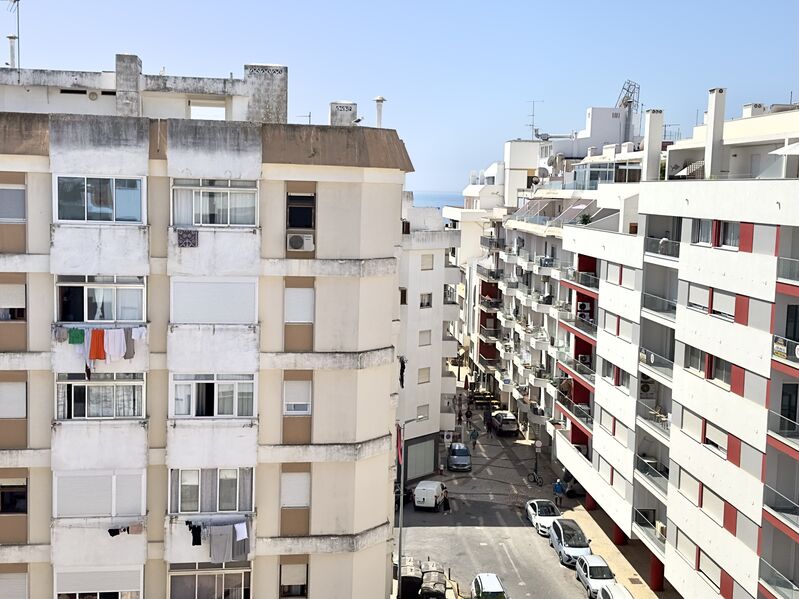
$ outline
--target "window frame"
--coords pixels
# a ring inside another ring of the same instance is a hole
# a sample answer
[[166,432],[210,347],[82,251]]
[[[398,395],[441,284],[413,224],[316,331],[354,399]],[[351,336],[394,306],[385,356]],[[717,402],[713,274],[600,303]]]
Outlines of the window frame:
[[[313,380],[307,380],[297,381],[291,380],[283,380],[282,391],[282,402],[283,406],[282,411],[282,416],[308,416],[312,415],[313,409]],[[292,382],[307,382],[309,385],[309,390],[307,406],[307,410],[303,411],[288,411],[286,406],[290,403],[293,405],[302,405],[295,402],[287,402],[286,393],[286,383]]]
[[[422,254],[420,257],[420,270],[423,272],[433,271],[435,268],[435,253],[429,253],[427,254]],[[429,267],[426,267],[425,262],[428,257],[430,262]]]
[[[417,371],[417,385],[426,384],[431,382],[431,367],[420,367]],[[420,375],[425,370],[427,374],[427,380],[422,381]]]
[[[718,223],[718,240],[717,247],[722,249],[739,251],[740,245],[740,222],[721,220]],[[728,227],[737,227],[737,245],[732,245],[725,242],[726,233],[728,232]]]
[[[299,192],[292,192],[285,195],[286,201],[285,224],[285,228],[286,232],[295,231],[307,232],[310,231],[316,231],[317,227],[317,222],[318,200],[317,193]],[[291,205],[290,199],[293,197],[308,199],[312,200],[312,223],[311,227],[305,227],[289,226],[289,216]]]
[[[728,390],[731,388],[733,364],[732,363],[717,356],[710,356],[710,371],[707,378],[715,384]],[[723,377],[726,372],[726,378]],[[726,364],[726,368],[722,366]]]
[[[176,420],[191,420],[254,419],[258,417],[258,380],[257,373],[180,373],[170,372],[169,403],[168,418]],[[196,384],[214,384],[214,395],[213,400],[214,414],[210,416],[197,416],[197,395]],[[219,384],[233,384],[233,414],[219,414]],[[177,414],[175,401],[177,394],[175,388],[180,385],[192,385],[190,400],[189,414]],[[252,384],[252,415],[239,415],[239,384]],[[252,377],[251,379],[225,377]],[[177,377],[196,377],[194,378],[175,378]]]
[[0,501],[0,521],[2,521],[2,517],[4,516],[28,514],[29,510],[29,502],[30,498],[29,489],[29,482],[28,478],[2,478],[0,481],[0,495],[5,492],[10,493],[17,493],[24,488],[25,496],[25,506],[24,511],[2,511],[2,501]]
[[[146,469],[128,469],[114,470],[109,469],[85,471],[54,471],[52,481],[52,512],[54,518],[78,519],[93,518],[139,518],[147,515],[146,495],[147,489]],[[93,476],[100,477],[111,476],[110,500],[110,514],[78,515],[61,515],[60,508],[58,502],[60,479],[65,479],[74,476]],[[120,515],[118,509],[117,485],[119,476],[135,476],[140,477],[140,496],[138,500],[138,515]]]
[[[200,324],[223,325],[231,325],[238,326],[256,324],[258,323],[258,315],[260,296],[258,277],[234,276],[227,277],[221,276],[181,276],[169,276],[169,297],[170,301],[169,312],[169,319],[170,324],[182,324],[195,325]],[[232,322],[228,321],[224,322],[208,322],[207,319],[203,322],[193,321],[186,322],[185,319],[177,320],[175,315],[176,305],[174,297],[176,284],[227,284],[245,284],[252,286],[253,298],[253,310],[250,318],[245,322],[240,321]]]
[[[432,345],[432,329],[425,329],[423,330],[419,330],[419,340],[418,347],[427,347]],[[423,333],[427,333],[427,342],[423,344]]]
[[[214,228],[237,229],[251,229],[259,227],[260,181],[256,180],[185,178],[173,176],[170,180],[170,227],[175,229],[196,228],[201,229]],[[227,217],[227,223],[209,223],[197,222],[197,215],[203,220],[202,204],[203,200],[203,193],[227,193],[226,213]],[[230,197],[231,193],[254,193],[254,218],[252,224],[230,223]],[[192,224],[175,224],[175,190],[192,190]],[[255,186],[242,186],[238,187],[230,185],[232,181],[248,181],[253,182]],[[227,186],[202,185],[209,181],[228,181]],[[176,184],[175,181],[198,181],[199,185],[189,184]],[[198,197],[200,209],[198,211]]]
[[[419,305],[420,309],[429,309],[433,307],[433,292],[425,292],[420,294],[420,300]],[[429,296],[429,303],[423,301]]]
[[[694,218],[692,221],[691,240],[691,244],[709,247],[713,245],[713,219],[706,219]],[[707,241],[702,239],[702,232],[701,223],[704,222],[708,223],[709,227],[707,231]]]
[[[255,467],[249,466],[216,466],[209,468],[174,468],[168,469],[168,504],[167,509],[168,515],[234,513],[253,513],[255,509],[254,497],[255,489]],[[225,470],[235,470],[237,474],[236,498],[237,510],[219,510],[220,482],[220,471]],[[197,498],[198,509],[194,511],[183,510],[183,500],[182,496],[183,480],[183,472],[196,472],[198,477],[197,487],[198,491]],[[202,512],[202,506],[203,470],[216,470],[216,509],[212,512]],[[249,501],[251,507],[248,511],[241,509],[242,498],[240,492],[242,470],[250,470],[251,480],[251,491]],[[171,511],[175,506],[171,505],[172,501],[173,472],[177,472],[178,487],[177,494],[178,502],[177,511]]]
[[3,419],[12,420],[20,420],[28,418],[28,383],[26,379],[25,381],[0,381],[0,389],[19,389],[19,386],[22,386],[22,405],[13,402],[18,402],[20,398],[15,397],[13,393],[9,393],[10,400],[3,400],[4,404],[3,413],[20,414],[20,407],[23,415],[2,416]]
[[[116,226],[141,226],[147,224],[147,176],[113,176],[105,175],[57,173],[52,176],[52,205],[53,223],[61,225],[80,224],[98,224]],[[84,196],[83,200],[84,216],[83,220],[71,219],[61,219],[59,215],[59,182],[60,178],[82,178],[84,182]],[[112,199],[112,220],[88,220],[88,203],[86,195],[87,179],[102,179],[111,181]],[[116,221],[117,202],[116,197],[116,180],[138,180],[140,184],[140,211],[141,217],[139,221]],[[7,188],[12,187],[4,184],[2,187]]]
[[[702,445],[726,459],[727,457],[729,445],[729,433],[721,428],[706,420],[704,420]],[[723,446],[707,436],[708,430],[710,429],[717,431],[724,439],[724,444]]]
[[23,210],[24,214],[22,218],[8,218],[0,217],[0,224],[23,224],[27,222],[28,211],[27,208],[27,185],[23,184],[0,184],[0,190],[12,190],[23,191]]
[[[315,324],[316,308],[316,300],[315,287],[284,287],[284,292],[283,296],[284,302],[283,316],[284,324]],[[287,314],[288,310],[285,308],[294,303],[295,298],[290,299],[289,296],[293,293],[297,293],[298,292],[310,292],[311,300],[311,312],[310,319],[302,317],[298,319],[294,317],[290,320],[288,319]]]
[[[215,568],[206,569],[195,567],[191,568],[172,569],[173,563],[167,571],[167,597],[171,597],[172,579],[179,577],[185,578],[194,577],[195,596],[196,596],[197,576],[213,576],[217,577],[222,576],[224,581],[224,575],[231,575],[241,574],[242,590],[247,589],[250,591],[249,596],[254,597],[252,593],[252,569],[242,568],[239,565],[240,562],[231,562],[235,564],[233,567],[228,568],[223,564],[217,564]],[[215,585],[219,581],[215,579]]]
[[[54,287],[54,323],[65,326],[83,324],[87,325],[128,323],[145,325],[147,321],[147,276],[128,277],[121,275],[106,275],[114,281],[89,281],[89,277],[97,277],[103,275],[57,275]],[[59,290],[68,287],[76,288],[81,286],[83,295],[83,321],[78,321],[61,320]],[[141,296],[142,315],[140,320],[122,320],[116,319],[118,306],[117,293],[121,289],[127,290],[132,289],[140,290]],[[89,319],[89,289],[113,289],[112,303],[114,319]],[[84,281],[58,281],[59,277],[83,277]],[[117,282],[121,279],[132,278],[142,279],[141,283]]]
[[[706,379],[707,373],[707,353],[695,347],[686,344],[685,347],[684,368],[698,376]],[[699,363],[699,367],[698,369],[691,365],[691,359],[694,355],[694,351],[698,353]]]
[[[147,401],[146,397],[147,385],[147,373],[98,373],[94,372],[91,376],[109,376],[114,378],[106,379],[98,379],[94,380],[85,378],[85,373],[54,373],[54,419],[58,422],[107,420],[142,420],[147,418]],[[114,416],[89,416],[89,394],[88,387],[114,387],[113,404]],[[137,416],[117,416],[117,398],[116,387],[131,387],[140,388],[141,406],[141,414]],[[84,417],[75,417],[74,396],[74,387],[85,387],[84,403]],[[65,399],[70,405],[65,405],[66,413],[72,415],[68,417],[60,417],[59,400],[59,387],[71,386],[72,394],[67,393]],[[116,378],[121,375],[131,375],[142,378]],[[74,378],[64,378],[72,375],[77,376],[83,375],[84,379]]]

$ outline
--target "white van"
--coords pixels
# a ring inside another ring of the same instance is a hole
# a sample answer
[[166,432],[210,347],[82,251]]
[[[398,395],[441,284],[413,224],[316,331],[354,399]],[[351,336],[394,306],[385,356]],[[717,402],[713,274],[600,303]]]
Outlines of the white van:
[[416,486],[413,493],[413,503],[415,511],[421,508],[429,508],[438,511],[443,501],[446,487],[442,482],[436,481],[421,481]]

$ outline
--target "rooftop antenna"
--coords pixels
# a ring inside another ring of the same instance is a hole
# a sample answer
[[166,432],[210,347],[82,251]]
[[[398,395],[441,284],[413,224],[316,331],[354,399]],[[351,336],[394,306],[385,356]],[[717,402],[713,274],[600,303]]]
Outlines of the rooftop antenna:
[[296,119],[297,118],[307,118],[308,120],[308,125],[312,124],[311,123],[311,113],[309,110],[309,113],[301,115],[297,115]]
[[16,54],[17,52],[16,60],[16,67],[18,71],[18,78],[19,76],[19,69],[21,68],[20,53],[20,48],[21,44],[19,39],[20,35],[20,12],[19,8],[20,0],[9,0],[8,11],[16,13]]
[[535,104],[545,102],[542,100],[531,100],[526,102],[531,103],[532,107],[531,113],[527,116],[531,117],[531,122],[527,126],[531,128],[531,140],[535,140]]

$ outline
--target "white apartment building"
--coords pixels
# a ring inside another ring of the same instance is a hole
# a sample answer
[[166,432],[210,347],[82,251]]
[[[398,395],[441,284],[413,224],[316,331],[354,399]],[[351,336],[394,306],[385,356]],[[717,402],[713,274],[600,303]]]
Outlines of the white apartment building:
[[[0,595],[5,599],[181,599],[220,595],[248,598],[388,596],[391,582],[394,458],[393,430],[398,386],[394,345],[398,337],[397,259],[402,188],[411,163],[396,131],[345,126],[286,125],[287,68],[279,65],[245,65],[243,80],[143,75],[138,57],[118,54],[115,72],[0,70],[0,518]],[[194,120],[211,110],[226,120]]]
[[446,226],[438,208],[413,206],[413,193],[405,192],[403,207],[403,231],[399,267],[400,303],[400,331],[397,353],[404,366],[397,416],[399,422],[408,422],[405,428],[405,481],[430,475],[438,469],[441,437],[450,439],[456,423],[456,376],[447,369],[446,360],[457,357],[458,342],[450,332],[451,324],[457,320],[459,310],[456,296],[448,286],[459,284],[461,274],[459,268],[447,264],[451,249],[460,246],[460,232]]
[[608,144],[574,164],[573,185],[543,184],[521,193],[527,203],[495,230],[506,250],[496,250],[496,277],[501,307],[497,309],[503,343],[497,368],[506,370],[520,416],[544,414],[555,458],[586,493],[586,508],[602,508],[615,522],[614,542],[636,541],[650,559],[649,586],[659,590],[666,580],[684,597],[789,599],[799,591],[799,514],[797,371],[799,253],[793,248],[793,230],[799,223],[796,199],[799,186],[799,109],[795,106],[745,105],[740,118],[725,121],[724,89],[712,89],[705,123],[695,128],[691,138],[664,145],[662,111],[648,110],[643,143]]

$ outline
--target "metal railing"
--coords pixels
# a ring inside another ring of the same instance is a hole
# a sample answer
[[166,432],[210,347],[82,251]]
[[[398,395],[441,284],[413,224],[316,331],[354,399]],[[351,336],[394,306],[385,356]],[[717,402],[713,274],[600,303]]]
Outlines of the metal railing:
[[499,360],[496,358],[488,358],[484,356],[478,354],[478,362],[483,365],[487,369],[496,369],[497,365],[499,364]]
[[518,248],[517,253],[518,258],[525,261],[529,261],[530,259],[530,254],[528,250],[524,249],[519,249]]
[[477,265],[476,270],[477,274],[486,278],[493,281],[498,281],[502,278],[503,271],[498,269],[490,269],[486,267],[481,265]]
[[486,297],[481,297],[479,303],[481,307],[487,310],[497,310],[501,308],[503,303],[501,299],[497,299]]
[[500,329],[496,328],[488,328],[484,326],[480,326],[480,335],[488,339],[494,339],[498,338],[500,333]]
[[597,325],[589,320],[571,314],[562,318],[563,321],[568,323],[575,328],[594,338],[597,336]]
[[669,471],[668,467],[655,458],[645,457],[635,454],[635,463],[636,469],[644,475],[664,493],[667,493]]
[[788,578],[777,570],[762,558],[761,557],[759,574],[760,579],[766,583],[784,599],[799,599],[799,587],[796,582]]
[[641,347],[639,351],[639,362],[648,366],[670,380],[673,378],[673,373],[674,365],[672,361],[655,353],[648,349]]
[[590,366],[575,359],[565,352],[558,352],[557,356],[559,361],[563,362],[565,364],[573,371],[591,383],[592,385],[595,384],[595,372]]
[[653,521],[652,523],[649,519],[642,511],[634,508],[633,522],[641,528],[644,533],[660,547],[661,551],[665,552],[666,538],[666,529],[664,525],[660,531]]
[[593,427],[593,418],[591,412],[590,404],[578,404],[569,398],[559,390],[557,392],[558,399],[556,400],[591,431]]
[[661,255],[673,258],[678,258],[680,253],[680,242],[662,238],[648,237],[647,235],[644,242],[644,248],[645,252]]
[[776,412],[770,410],[768,416],[768,430],[786,438],[799,439],[799,422],[793,419]]
[[671,421],[669,417],[670,414],[665,411],[659,406],[652,406],[648,405],[642,401],[638,399],[636,411],[637,416],[651,423],[655,426],[660,429],[668,436],[669,434]]
[[777,335],[773,335],[772,352],[772,356],[778,358],[799,364],[799,343],[795,341]]
[[519,286],[519,279],[505,279],[503,282],[507,289],[517,289]]
[[489,249],[495,249],[501,247],[501,244],[504,244],[504,241],[500,239],[493,236],[480,236],[480,240],[479,242],[481,247]]
[[793,281],[799,281],[799,259],[782,257],[778,257],[777,270],[777,278],[787,279]]
[[764,504],[779,514],[785,519],[789,521],[795,526],[799,527],[799,503],[766,484],[764,487]]
[[643,308],[648,309],[672,320],[676,319],[676,308],[677,304],[675,300],[668,299],[663,297],[648,293],[643,293],[643,298],[642,302]]
[[536,266],[543,268],[559,268],[561,264],[559,260],[545,255],[536,255],[533,260]]
[[599,279],[595,274],[591,273],[578,271],[572,268],[567,268],[561,271],[561,278],[578,284],[585,287],[598,290],[599,286]]

